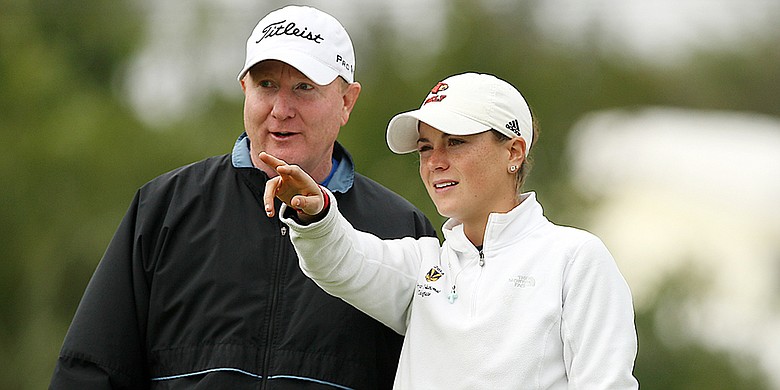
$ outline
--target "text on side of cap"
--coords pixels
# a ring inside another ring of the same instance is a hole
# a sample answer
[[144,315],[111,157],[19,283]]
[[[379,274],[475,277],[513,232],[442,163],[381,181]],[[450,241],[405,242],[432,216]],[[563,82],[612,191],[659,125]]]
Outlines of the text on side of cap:
[[354,74],[354,65],[351,64],[345,61],[345,60],[340,54],[336,54],[336,63],[340,65],[346,69],[348,71],[353,74]]

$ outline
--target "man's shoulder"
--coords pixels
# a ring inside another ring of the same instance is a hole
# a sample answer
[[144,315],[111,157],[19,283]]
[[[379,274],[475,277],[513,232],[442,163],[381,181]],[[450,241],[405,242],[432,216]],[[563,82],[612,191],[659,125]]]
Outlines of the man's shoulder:
[[410,236],[435,236],[436,232],[429,221],[422,212],[409,201],[380,184],[366,177],[356,173],[352,188],[345,193],[337,194],[339,208],[342,213],[356,229],[373,233],[380,237],[389,239]]
[[166,192],[174,188],[184,188],[194,186],[201,186],[223,176],[221,173],[231,168],[230,155],[226,154],[207,158],[173,169],[154,178],[143,185],[140,190],[143,193],[151,194],[153,193]]
[[379,237],[389,239],[407,237],[435,236],[436,232],[430,222],[421,211],[410,202],[386,187],[362,175],[355,173],[355,179],[351,189],[344,193],[335,194],[339,204],[339,209],[344,216],[356,229],[374,234]]
[[398,194],[379,183],[367,177],[356,172],[352,190],[360,197],[367,200],[381,202],[399,210],[410,211],[419,211],[412,203]]
[[214,156],[181,166],[163,173],[146,183],[147,186],[161,183],[169,181],[173,179],[184,179],[201,177],[206,173],[215,173],[231,166],[229,154]]

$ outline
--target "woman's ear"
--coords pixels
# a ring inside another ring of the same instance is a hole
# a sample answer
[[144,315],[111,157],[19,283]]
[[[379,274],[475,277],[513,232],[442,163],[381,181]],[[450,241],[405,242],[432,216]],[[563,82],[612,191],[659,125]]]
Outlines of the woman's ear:
[[509,157],[510,161],[509,160],[510,165],[514,165],[521,166],[525,159],[526,141],[521,137],[512,138],[508,144]]

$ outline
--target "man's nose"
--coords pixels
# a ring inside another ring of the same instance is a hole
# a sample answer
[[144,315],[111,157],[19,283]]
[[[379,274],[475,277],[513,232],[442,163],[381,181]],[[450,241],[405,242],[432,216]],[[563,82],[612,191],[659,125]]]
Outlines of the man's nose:
[[283,120],[289,118],[295,117],[295,105],[293,93],[289,91],[280,90],[274,97],[273,105],[271,113],[273,117],[279,120]]

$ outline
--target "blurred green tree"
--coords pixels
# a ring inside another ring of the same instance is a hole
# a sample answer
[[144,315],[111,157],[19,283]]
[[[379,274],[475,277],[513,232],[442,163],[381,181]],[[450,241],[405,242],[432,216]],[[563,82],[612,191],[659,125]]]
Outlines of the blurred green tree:
[[[0,349],[0,389],[46,388],[63,337],[88,280],[136,189],[146,181],[165,171],[212,153],[220,142],[229,146],[232,142],[205,126],[225,117],[220,114],[226,103],[214,100],[214,115],[201,117],[197,127],[185,122],[166,130],[150,129],[139,122],[118,89],[127,62],[138,48],[145,16],[136,3],[99,0],[61,1],[30,0],[0,5],[0,115],[0,180],[4,183],[0,198]],[[240,126],[240,104],[231,101],[228,109],[239,121],[221,121],[220,126]]]
[[772,388],[767,379],[755,362],[748,358],[734,356],[724,351],[712,348],[695,342],[682,333],[669,334],[686,328],[686,305],[695,300],[706,283],[692,268],[686,268],[684,272],[680,272],[669,277],[662,283],[652,303],[646,308],[636,313],[636,321],[639,337],[639,352],[635,367],[635,375],[644,389],[723,389],[768,390]]

